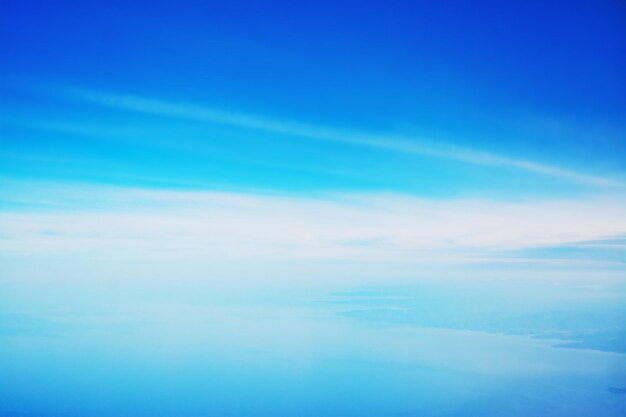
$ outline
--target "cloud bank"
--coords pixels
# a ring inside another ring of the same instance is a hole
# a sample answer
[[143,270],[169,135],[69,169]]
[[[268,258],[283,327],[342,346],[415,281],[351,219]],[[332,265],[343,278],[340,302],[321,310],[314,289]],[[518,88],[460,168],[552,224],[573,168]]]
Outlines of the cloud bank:
[[434,200],[394,194],[335,194],[311,198],[239,193],[193,191],[156,191],[141,189],[89,186],[48,185],[15,192],[13,201],[33,209],[4,209],[0,214],[0,251],[15,254],[89,254],[97,256],[221,260],[274,259],[338,259],[394,261],[475,261],[496,258],[505,251],[590,243],[626,235],[626,199],[604,198],[570,201],[530,202],[505,202],[489,200]]

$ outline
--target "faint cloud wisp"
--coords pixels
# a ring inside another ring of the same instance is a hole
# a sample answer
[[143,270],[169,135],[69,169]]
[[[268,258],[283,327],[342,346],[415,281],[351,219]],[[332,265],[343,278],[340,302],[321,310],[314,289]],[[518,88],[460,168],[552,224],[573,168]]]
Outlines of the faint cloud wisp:
[[65,88],[60,90],[63,96],[82,101],[103,106],[154,115],[228,125],[308,138],[316,140],[330,141],[385,150],[454,160],[475,165],[510,168],[561,179],[581,184],[602,187],[626,187],[622,181],[574,171],[550,165],[495,154],[469,148],[455,146],[422,138],[370,134],[351,130],[323,127],[257,116],[224,111],[200,106],[150,99],[132,95],[108,93],[76,88]]

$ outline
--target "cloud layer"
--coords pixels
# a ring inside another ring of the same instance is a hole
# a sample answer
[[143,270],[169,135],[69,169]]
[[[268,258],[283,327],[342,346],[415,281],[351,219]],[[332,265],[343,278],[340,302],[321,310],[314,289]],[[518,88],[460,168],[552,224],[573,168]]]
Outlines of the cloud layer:
[[77,253],[107,256],[135,256],[153,258],[234,259],[343,259],[421,261],[466,261],[495,258],[504,251],[582,244],[626,235],[626,199],[599,198],[571,201],[527,202],[506,202],[487,200],[434,200],[394,194],[333,194],[313,198],[239,193],[189,191],[156,191],[115,187],[48,185],[31,188],[14,195],[15,201],[34,209],[5,210],[0,214],[1,250],[6,253],[42,254]]

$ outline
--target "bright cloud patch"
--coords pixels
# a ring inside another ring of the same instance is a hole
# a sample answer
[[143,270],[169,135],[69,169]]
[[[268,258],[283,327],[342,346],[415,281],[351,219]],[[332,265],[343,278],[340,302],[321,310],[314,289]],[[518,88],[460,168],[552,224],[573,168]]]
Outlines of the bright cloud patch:
[[507,202],[483,200],[431,200],[402,195],[380,194],[336,194],[310,198],[238,193],[186,191],[151,191],[127,188],[47,186],[29,190],[21,195],[31,196],[21,200],[17,192],[14,200],[29,209],[6,209],[1,213],[2,251],[16,253],[85,253],[125,256],[208,259],[344,259],[468,261],[495,257],[504,251],[582,244],[597,240],[614,238],[626,234],[626,199],[602,198],[568,201],[532,202]]

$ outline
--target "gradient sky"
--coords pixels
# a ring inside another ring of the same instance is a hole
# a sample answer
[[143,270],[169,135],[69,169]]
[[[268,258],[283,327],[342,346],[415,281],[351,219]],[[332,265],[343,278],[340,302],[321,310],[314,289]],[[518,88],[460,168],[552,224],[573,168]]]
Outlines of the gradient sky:
[[626,387],[626,7],[623,1],[324,1],[0,0],[0,416],[274,416],[623,416]]
[[379,2],[324,2],[8,1],[0,5],[0,162],[3,244],[4,257],[77,253],[83,256],[163,256],[227,259],[374,259],[384,261],[435,260],[477,263],[487,259],[546,260],[611,268],[623,274],[626,227],[626,9],[620,1],[395,2],[388,7]]

